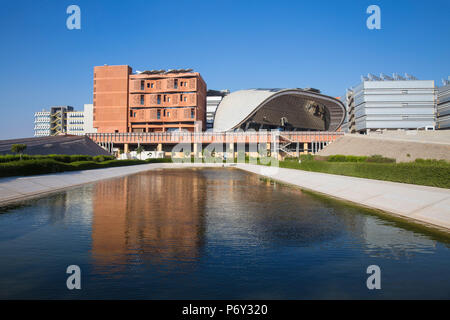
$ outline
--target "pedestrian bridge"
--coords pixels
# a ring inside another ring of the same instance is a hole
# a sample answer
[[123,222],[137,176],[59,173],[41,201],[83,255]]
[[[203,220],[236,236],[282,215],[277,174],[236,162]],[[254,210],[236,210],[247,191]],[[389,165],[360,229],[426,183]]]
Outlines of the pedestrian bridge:
[[327,145],[345,134],[341,132],[320,132],[312,131],[308,132],[294,131],[289,132],[285,131],[221,132],[210,132],[173,132],[151,133],[136,132],[130,133],[93,133],[87,134],[88,137],[111,152],[116,147],[123,148],[124,152],[128,152],[130,145],[141,145],[154,147],[161,152],[165,146],[173,146],[177,144],[194,144],[198,145],[219,144],[246,144],[244,145],[265,143],[270,144],[278,144],[281,151],[287,153],[315,153],[321,150]]

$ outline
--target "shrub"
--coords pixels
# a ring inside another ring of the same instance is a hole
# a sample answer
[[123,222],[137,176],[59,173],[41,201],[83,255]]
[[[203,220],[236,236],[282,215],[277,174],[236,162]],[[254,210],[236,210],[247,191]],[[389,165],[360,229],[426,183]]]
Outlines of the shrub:
[[93,156],[93,161],[100,162],[101,162],[109,160],[113,160],[116,158],[113,156],[103,155]]
[[373,155],[367,158],[367,162],[380,163],[395,163],[397,159],[384,157],[380,155]]
[[[20,159],[20,156],[16,155],[9,154],[5,155],[1,155],[0,158],[0,163],[10,162],[12,161],[16,161]],[[23,154],[22,159],[27,160],[28,158],[28,156]]]
[[449,166],[450,164],[450,162],[445,160],[429,159],[424,159],[418,158],[413,162],[420,164],[428,165],[432,165]]
[[386,158],[380,155],[373,155],[369,157],[365,156],[342,155],[341,155],[331,155],[333,156],[328,156],[327,161],[330,162],[362,162],[383,163],[391,163],[396,162],[396,160],[391,158]]
[[39,160],[30,160],[14,161],[0,164],[0,176],[3,177],[23,175],[30,175],[50,173],[61,172],[66,171],[71,169],[71,165],[56,161],[52,159],[41,159]]
[[93,157],[92,156],[84,155],[70,155],[70,162],[85,161],[93,161]]
[[329,155],[327,161],[332,162],[346,162],[346,156],[344,155],[331,155],[330,157]]
[[145,162],[150,163],[172,163],[172,159],[170,158],[160,158],[156,159],[149,159],[145,160]]
[[146,161],[142,160],[108,160],[100,162],[94,161],[76,161],[69,163],[53,160],[55,159],[35,159],[31,160],[13,161],[0,163],[0,177],[19,176],[33,175],[68,171],[85,170],[132,165],[163,162],[171,162],[171,159],[150,159]]
[[45,156],[49,159],[53,159],[53,160],[66,163],[70,163],[71,161],[71,157],[68,155],[62,155],[52,154],[47,156]]
[[300,159],[302,162],[305,161],[312,161],[314,160],[314,156],[310,154],[302,154],[304,155],[300,155]]

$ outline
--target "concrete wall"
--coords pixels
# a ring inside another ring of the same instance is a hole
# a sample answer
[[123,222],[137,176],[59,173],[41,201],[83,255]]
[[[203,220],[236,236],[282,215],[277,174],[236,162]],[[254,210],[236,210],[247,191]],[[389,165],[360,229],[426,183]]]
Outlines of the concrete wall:
[[[413,135],[406,132],[391,132],[384,134],[372,135],[348,134],[338,139],[317,154],[322,156],[337,155],[349,155],[362,156],[381,155],[385,157],[394,158],[399,162],[408,162],[413,161],[418,158],[427,159],[442,159],[450,161],[450,131],[446,132],[433,131],[420,133]],[[445,133],[443,136],[438,133]]]

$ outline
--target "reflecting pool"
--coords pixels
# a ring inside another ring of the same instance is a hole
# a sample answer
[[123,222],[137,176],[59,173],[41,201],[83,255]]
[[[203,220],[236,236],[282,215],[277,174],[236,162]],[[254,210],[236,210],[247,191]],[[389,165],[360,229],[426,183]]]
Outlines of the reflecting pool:
[[[44,298],[49,299],[105,299],[110,298],[133,299],[329,299],[450,298],[450,239],[375,214],[371,211],[306,193],[298,189],[263,181],[257,176],[235,169],[171,169],[152,171],[86,185],[0,209],[0,299]],[[70,264],[81,267],[81,290],[68,290],[66,269]],[[366,268],[377,264],[381,270],[381,290],[368,290]]]

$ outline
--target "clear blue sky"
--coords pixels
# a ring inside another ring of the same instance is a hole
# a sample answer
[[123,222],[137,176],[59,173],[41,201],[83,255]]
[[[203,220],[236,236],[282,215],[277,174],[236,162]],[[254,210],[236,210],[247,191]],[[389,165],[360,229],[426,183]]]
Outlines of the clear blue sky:
[[[0,29],[2,48],[0,52],[0,106],[2,111],[0,139],[33,136],[33,112],[55,105],[71,105],[80,110],[84,103],[92,103],[93,66],[107,64],[128,64],[135,70],[181,68],[192,68],[202,74],[209,88],[235,90],[258,87],[315,87],[332,96],[344,95],[345,89],[358,83],[362,74],[375,73],[409,72],[419,78],[439,81],[450,74],[450,29],[448,21],[450,1],[446,0],[326,1],[261,1],[242,0],[168,1],[138,0],[128,1],[75,0],[66,1],[7,1],[1,0]],[[382,30],[369,30],[366,26],[366,7],[375,3],[381,7]],[[66,25],[66,7],[76,3],[81,9],[81,30],[67,30]]]

